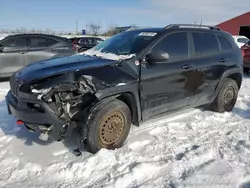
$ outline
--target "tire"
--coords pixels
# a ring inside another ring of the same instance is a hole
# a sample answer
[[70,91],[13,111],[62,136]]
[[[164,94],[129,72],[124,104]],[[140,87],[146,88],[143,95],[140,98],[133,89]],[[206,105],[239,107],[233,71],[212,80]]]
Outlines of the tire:
[[238,86],[235,80],[227,78],[226,78],[216,98],[212,104],[211,106],[214,111],[222,113],[227,111],[228,112],[232,111],[232,110],[234,107],[238,97],[238,90],[239,92]]
[[101,148],[112,149],[120,148],[124,143],[129,133],[131,125],[131,113],[129,107],[123,102],[116,99],[109,102],[99,109],[96,112],[88,125],[85,143],[85,147],[92,153],[98,152]]

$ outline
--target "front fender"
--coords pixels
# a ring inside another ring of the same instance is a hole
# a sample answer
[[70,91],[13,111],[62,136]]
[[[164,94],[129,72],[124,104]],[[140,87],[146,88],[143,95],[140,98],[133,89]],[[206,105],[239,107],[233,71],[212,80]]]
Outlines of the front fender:
[[119,96],[127,93],[132,95],[133,97],[133,101],[135,101],[135,104],[132,104],[136,106],[137,120],[138,122],[141,121],[142,116],[141,111],[141,106],[139,94],[138,89],[138,82],[135,81],[135,82],[127,84],[128,83],[120,83],[115,86],[105,88],[105,89],[98,91],[95,95],[99,102],[100,101],[101,101],[108,98],[116,96],[115,97],[115,98],[119,97]]

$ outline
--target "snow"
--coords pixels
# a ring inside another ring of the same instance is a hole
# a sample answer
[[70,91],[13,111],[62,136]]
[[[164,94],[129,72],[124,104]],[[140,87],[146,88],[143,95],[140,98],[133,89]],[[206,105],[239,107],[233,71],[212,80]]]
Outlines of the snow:
[[96,50],[93,48],[90,49],[85,51],[78,54],[93,56],[101,57],[107,59],[114,60],[129,59],[135,56],[135,54],[125,55],[118,55],[111,53],[105,53],[100,51],[103,49],[97,50]]
[[250,77],[245,76],[237,104],[232,112],[221,114],[201,109],[191,109],[169,115],[146,122],[140,127],[132,127],[129,137],[123,147],[113,151],[103,149],[94,155],[85,151],[77,158],[72,152],[76,147],[73,140],[69,139],[63,142],[44,141],[39,139],[39,134],[29,132],[22,126],[17,126],[13,117],[8,115],[4,98],[9,88],[8,82],[0,82],[0,187],[12,188],[19,187],[36,187],[40,188],[69,187],[108,187],[112,188],[145,187],[213,187],[245,187],[250,186],[250,148],[248,134],[248,130],[250,114]]

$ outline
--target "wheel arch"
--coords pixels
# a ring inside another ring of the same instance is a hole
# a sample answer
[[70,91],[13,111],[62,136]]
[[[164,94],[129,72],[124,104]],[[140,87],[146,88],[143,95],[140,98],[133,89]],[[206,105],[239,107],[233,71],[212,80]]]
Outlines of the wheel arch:
[[106,92],[97,93],[96,96],[99,102],[100,101],[108,101],[116,99],[123,101],[126,105],[127,104],[131,112],[131,116],[132,122],[134,125],[139,126],[139,122],[141,121],[141,107],[140,98],[138,92],[137,87],[130,87],[130,89],[122,88],[119,89],[114,92],[113,88],[111,92],[111,90],[104,91]]
[[241,67],[234,67],[236,68],[229,69],[224,72],[220,80],[215,89],[215,93],[211,100],[211,102],[213,102],[218,94],[226,78],[229,78],[235,80],[237,84],[239,89],[241,88],[243,77],[243,68]]

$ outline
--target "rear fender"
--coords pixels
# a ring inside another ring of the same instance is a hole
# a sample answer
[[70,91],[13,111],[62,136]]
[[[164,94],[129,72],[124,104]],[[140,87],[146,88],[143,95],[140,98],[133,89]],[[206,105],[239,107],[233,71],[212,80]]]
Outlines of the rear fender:
[[[242,79],[243,77],[243,68],[241,66],[237,66],[239,67],[236,67],[226,70],[223,74],[219,82],[216,87],[213,97],[211,99],[210,103],[212,103],[215,99],[220,91],[226,78],[229,78],[231,75],[236,74],[240,74]],[[240,84],[241,86],[241,83]]]

